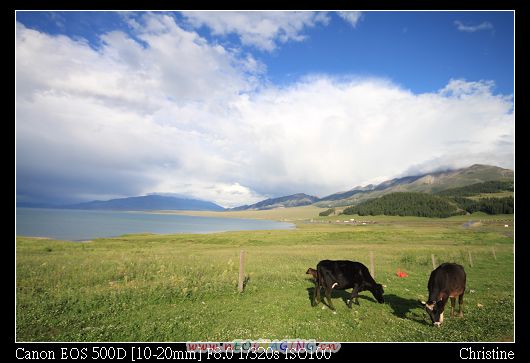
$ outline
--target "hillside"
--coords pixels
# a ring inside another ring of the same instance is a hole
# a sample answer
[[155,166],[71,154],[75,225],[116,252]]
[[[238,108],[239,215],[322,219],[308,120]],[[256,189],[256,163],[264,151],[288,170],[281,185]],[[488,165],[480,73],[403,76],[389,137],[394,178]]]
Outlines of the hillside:
[[96,210],[191,210],[214,211],[221,211],[225,209],[220,206],[211,202],[192,199],[188,199],[157,195],[149,195],[147,196],[131,197],[127,198],[113,199],[106,201],[94,201],[65,206],[62,208],[73,209]]
[[370,215],[390,215],[407,216],[430,217],[441,217],[443,218],[465,213],[445,198],[440,197],[424,193],[399,192],[388,194],[376,199],[365,201],[355,206],[344,209],[343,214],[357,214],[361,216]]
[[514,186],[513,180],[506,181],[491,181],[480,183],[473,184],[463,187],[448,189],[435,194],[442,196],[465,197],[469,197],[484,194],[498,194],[508,192],[513,192]]
[[384,195],[396,192],[405,192],[438,193],[450,189],[465,187],[474,184],[490,181],[513,181],[514,175],[513,171],[494,166],[476,164],[471,167],[455,170],[432,173],[416,176],[410,176],[389,180],[375,186],[369,186],[362,188],[355,188],[347,192],[337,193],[331,195],[323,198],[315,204],[320,207],[327,207],[355,205],[367,200],[380,197]]
[[309,205],[317,202],[320,198],[301,193],[296,194],[277,198],[267,199],[257,203],[250,205],[245,205],[231,209],[232,211],[253,210],[262,210],[278,208],[283,208],[303,206]]

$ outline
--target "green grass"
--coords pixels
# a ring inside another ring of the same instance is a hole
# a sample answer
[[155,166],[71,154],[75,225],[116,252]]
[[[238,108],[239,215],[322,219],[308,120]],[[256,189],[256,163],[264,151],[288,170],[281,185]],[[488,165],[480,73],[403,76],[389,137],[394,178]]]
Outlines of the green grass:
[[487,193],[483,193],[473,196],[466,197],[466,198],[474,200],[478,200],[486,198],[497,198],[514,197],[514,192],[508,191],[503,191],[505,192]]
[[215,217],[238,218],[263,219],[286,221],[298,221],[312,218],[312,217],[316,216],[325,209],[317,207],[313,205],[308,206],[285,208],[279,208],[267,210],[254,210],[232,211],[155,211],[152,213],[174,214]]
[[[514,322],[513,224],[487,217],[470,216],[444,219],[380,217],[378,223],[361,226],[300,222],[296,230],[235,232],[194,235],[130,235],[84,243],[66,242],[18,237],[16,248],[16,325],[17,341],[227,341],[235,339],[272,339],[297,338],[324,341],[513,341]],[[332,299],[338,314],[310,305],[313,285],[304,272],[322,259],[350,259],[369,264],[370,250],[375,254],[375,280],[385,285],[385,304],[377,304],[369,292],[361,292],[360,305],[348,310],[344,301],[348,296],[346,292],[335,291]],[[438,262],[452,261],[464,264],[468,275],[463,319],[447,318],[441,329],[433,328],[418,301],[427,298],[427,280],[432,269],[431,254],[435,255]],[[240,249],[246,250],[246,275],[248,280],[243,294],[236,292]],[[482,219],[482,224],[470,228],[463,227],[464,221]],[[409,278],[398,278],[395,273],[399,268],[409,273]],[[474,267],[469,267],[468,250],[472,253]],[[492,248],[495,248],[497,259],[493,258]]]

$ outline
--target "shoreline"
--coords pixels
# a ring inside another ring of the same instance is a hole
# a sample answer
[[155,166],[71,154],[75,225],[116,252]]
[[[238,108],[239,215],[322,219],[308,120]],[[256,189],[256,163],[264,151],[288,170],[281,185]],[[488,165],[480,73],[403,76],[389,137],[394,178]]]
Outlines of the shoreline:
[[227,211],[205,211],[183,210],[163,210],[145,211],[145,213],[154,214],[167,214],[203,217],[234,218],[243,219],[266,220],[270,220],[280,222],[288,222],[292,223],[312,219],[317,217],[322,208],[311,206],[301,206],[303,207],[281,208],[262,210]]
[[70,240],[60,239],[52,237],[34,236],[20,235],[16,235],[15,241],[19,238],[29,239],[43,241],[60,241],[64,242],[85,243],[89,243],[94,242],[94,239],[73,240]]

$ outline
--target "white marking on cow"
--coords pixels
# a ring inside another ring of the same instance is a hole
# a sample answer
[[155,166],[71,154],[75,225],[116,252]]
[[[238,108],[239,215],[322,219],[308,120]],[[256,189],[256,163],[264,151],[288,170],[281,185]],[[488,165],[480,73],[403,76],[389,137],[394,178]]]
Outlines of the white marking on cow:
[[336,287],[338,284],[336,281],[332,286],[332,289]]
[[441,325],[441,323],[440,322],[436,322],[433,324],[437,327],[440,327]]
[[434,307],[434,304],[426,304],[426,306],[425,304],[426,308],[432,311]]
[[443,311],[440,315],[439,322],[440,320],[440,324],[442,324],[444,319],[444,315]]

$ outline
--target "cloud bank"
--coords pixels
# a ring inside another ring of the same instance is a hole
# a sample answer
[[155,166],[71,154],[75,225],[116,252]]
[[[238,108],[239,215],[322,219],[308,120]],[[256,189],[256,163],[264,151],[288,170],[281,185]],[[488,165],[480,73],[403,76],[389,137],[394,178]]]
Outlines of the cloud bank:
[[[464,167],[476,162],[513,168],[514,113],[512,95],[495,95],[491,81],[449,80],[445,87],[433,93],[415,94],[385,79],[310,75],[282,88],[266,83],[265,67],[248,53],[210,43],[195,32],[181,28],[172,17],[162,14],[145,14],[133,23],[133,35],[118,31],[102,34],[102,47],[95,49],[83,40],[45,34],[17,24],[16,39],[16,173],[17,201],[74,201],[120,197],[153,193],[176,193],[209,200],[228,207],[256,202],[267,197],[302,192],[322,196],[359,185],[394,177],[413,166],[423,171],[444,167]],[[283,32],[270,36],[273,43],[281,41]]]
[[[293,12],[265,11],[243,12],[232,11],[228,12],[216,11],[187,11],[182,13],[189,23],[196,27],[206,26],[210,29],[214,35],[227,35],[231,33],[237,34],[243,45],[250,45],[262,50],[268,51],[272,51],[276,49],[279,43],[285,43],[289,41],[302,41],[307,38],[303,35],[303,29],[313,27],[319,24],[327,24],[329,21],[329,17],[326,12]],[[347,15],[347,20],[351,21],[351,15]]]

